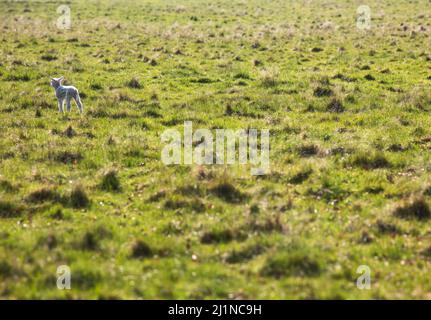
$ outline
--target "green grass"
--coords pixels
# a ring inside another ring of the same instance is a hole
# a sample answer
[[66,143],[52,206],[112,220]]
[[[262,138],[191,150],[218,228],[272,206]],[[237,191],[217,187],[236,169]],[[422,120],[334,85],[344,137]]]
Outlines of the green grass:
[[[210,4],[199,1],[87,1],[71,1],[72,30],[57,30],[57,3],[46,1],[0,1],[0,298],[185,298],[189,299],[378,298],[431,298],[431,242],[430,238],[431,170],[431,54],[429,1],[276,1],[218,1]],[[257,177],[251,176],[249,166],[165,166],[161,160],[161,132],[172,127],[182,131],[184,121],[193,121],[193,128],[270,129],[271,155],[270,174]],[[59,116],[50,78],[62,75],[81,92],[86,114],[80,117],[75,106],[67,116]],[[369,32],[356,29],[356,8],[363,3],[372,9],[372,27]],[[56,289],[56,267],[67,264],[72,270],[72,290]],[[357,267],[365,264],[371,268],[371,290],[356,289]]]

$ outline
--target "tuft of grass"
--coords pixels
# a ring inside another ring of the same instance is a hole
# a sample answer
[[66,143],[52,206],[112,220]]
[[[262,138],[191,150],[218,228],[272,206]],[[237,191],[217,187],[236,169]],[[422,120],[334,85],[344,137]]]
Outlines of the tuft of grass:
[[8,261],[0,260],[0,279],[4,279],[12,276],[15,274],[16,276],[16,273],[13,267]]
[[246,247],[240,250],[234,250],[229,253],[226,258],[226,262],[231,264],[242,263],[252,259],[257,256],[260,255],[266,251],[266,246],[261,244],[254,244]]
[[243,240],[246,238],[246,234],[241,231],[242,230],[236,229],[215,229],[211,231],[204,232],[200,239],[201,243],[206,244],[221,243],[225,243],[230,242],[236,240]]
[[278,68],[274,67],[270,67],[262,70],[261,69],[260,75],[260,79],[262,86],[267,87],[274,87],[278,85],[279,79],[279,73],[280,75]]
[[50,62],[48,61],[51,61],[57,60],[57,57],[51,54],[44,54],[46,55],[42,55],[41,58],[42,60]]
[[138,89],[142,88],[142,87],[138,79],[137,78],[133,78],[126,83],[126,84],[129,88]]
[[212,187],[210,188],[210,192],[227,202],[232,203],[239,203],[246,199],[246,195],[236,188],[233,184],[226,180],[225,180],[216,184]]
[[69,200],[69,204],[74,208],[85,208],[89,206],[90,205],[90,201],[84,189],[81,185],[76,185],[72,190],[70,194]]
[[132,244],[131,251],[131,257],[140,259],[145,258],[149,258],[153,256],[153,251],[149,245],[143,240],[142,239],[138,239]]
[[16,191],[18,188],[10,182],[2,179],[1,181],[0,179],[0,190],[5,192],[10,193]]
[[105,191],[112,192],[117,192],[121,191],[121,186],[120,181],[118,177],[117,172],[115,169],[110,169],[104,173],[102,177],[102,180],[100,184],[100,188]]
[[387,168],[391,167],[391,163],[387,159],[383,152],[377,151],[371,152],[367,152],[359,151],[351,156],[349,163],[353,166],[359,167],[363,169],[369,170],[381,168]]
[[49,155],[49,157],[54,160],[65,164],[74,164],[83,159],[83,155],[79,152],[64,151],[60,151]]
[[90,89],[95,90],[95,91],[102,90],[103,88],[103,87],[100,83],[96,82],[92,82],[90,85]]
[[71,138],[77,135],[76,131],[74,130],[72,126],[69,125],[65,131],[63,132],[64,136],[69,137],[67,138]]
[[47,236],[43,236],[38,240],[38,244],[42,246],[46,246],[49,250],[51,250],[58,246],[58,241],[57,237],[53,234],[48,234]]
[[16,204],[10,201],[0,200],[0,218],[10,218],[19,217],[23,213],[24,209],[21,205]]
[[396,225],[386,222],[382,221],[383,220],[378,220],[377,223],[377,231],[381,234],[388,234],[393,235],[400,234],[401,231],[399,229]]
[[310,157],[318,154],[319,152],[319,148],[317,145],[311,144],[306,144],[308,145],[303,145],[298,147],[298,152],[301,157]]
[[99,247],[99,241],[93,232],[86,232],[83,236],[79,246],[82,250],[88,250],[93,251],[98,249]]
[[265,217],[265,219],[261,220],[253,220],[247,225],[247,229],[252,232],[270,233],[273,232],[282,232],[285,228],[281,220],[281,216],[278,214],[272,217]]
[[233,78],[236,79],[250,80],[251,78],[248,72],[244,71],[240,71],[235,74],[234,74]]
[[47,216],[52,219],[59,220],[63,220],[69,217],[68,216],[62,207],[58,205],[57,205],[50,208],[47,213]]
[[80,268],[75,268],[73,272],[73,286],[79,290],[88,290],[93,289],[101,280],[102,282],[102,277],[101,273],[97,270],[94,270],[94,268],[90,268],[78,267]]
[[289,183],[296,184],[300,184],[307,180],[309,178],[313,171],[310,167],[305,167],[307,168],[302,168],[293,173],[291,177],[289,179]]
[[185,200],[180,198],[174,197],[174,198],[166,200],[164,204],[164,208],[172,210],[185,209],[189,209],[196,212],[201,212],[205,211],[205,204],[200,199],[196,198],[189,200]]
[[324,265],[317,255],[303,248],[304,249],[291,249],[286,252],[281,251],[269,256],[266,260],[264,265],[260,271],[260,274],[267,277],[273,277],[279,279],[285,277],[314,277],[320,275],[324,269]]
[[428,258],[431,258],[431,246],[426,249],[422,251],[422,255],[423,255]]
[[313,95],[317,97],[326,97],[334,95],[333,94],[333,92],[330,88],[319,86],[315,88],[313,92]]
[[6,81],[18,81],[27,82],[31,80],[30,74],[24,73],[16,72],[18,73],[9,73],[5,78]]
[[205,84],[209,84],[215,82],[215,80],[213,80],[207,77],[203,77],[196,79],[192,79],[191,82],[194,83]]
[[314,53],[318,53],[323,51],[323,48],[318,47],[314,47],[310,49],[310,52]]
[[99,250],[101,245],[101,240],[112,237],[112,233],[111,229],[101,224],[99,224],[84,232],[82,237],[78,243],[78,247],[83,250],[87,250],[92,251]]
[[48,187],[44,187],[42,188],[34,191],[29,194],[26,199],[28,202],[35,203],[41,203],[49,201],[55,202],[56,201],[60,201],[61,197],[59,193],[53,189]]
[[431,217],[431,212],[427,202],[423,196],[414,196],[404,201],[397,205],[397,206],[393,211],[393,215],[400,218],[404,219],[427,220]]
[[327,104],[326,110],[329,112],[337,113],[341,113],[345,111],[345,109],[341,101],[337,99],[332,99],[328,105]]

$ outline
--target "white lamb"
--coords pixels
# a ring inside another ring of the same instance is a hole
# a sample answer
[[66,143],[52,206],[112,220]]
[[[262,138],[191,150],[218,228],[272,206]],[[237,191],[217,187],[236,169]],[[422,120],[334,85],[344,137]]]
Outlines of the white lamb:
[[50,84],[55,90],[55,92],[58,102],[58,108],[61,113],[63,113],[63,104],[65,99],[66,101],[67,112],[70,112],[71,108],[71,98],[74,99],[81,114],[83,111],[83,105],[80,99],[78,89],[72,86],[64,86],[60,83],[64,80],[63,76],[59,78],[52,78]]

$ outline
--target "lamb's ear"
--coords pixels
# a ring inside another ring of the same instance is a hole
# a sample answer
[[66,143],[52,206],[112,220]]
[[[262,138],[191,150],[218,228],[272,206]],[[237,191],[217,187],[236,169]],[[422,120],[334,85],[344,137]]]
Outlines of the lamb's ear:
[[57,80],[60,82],[62,82],[64,80],[64,76],[62,76]]

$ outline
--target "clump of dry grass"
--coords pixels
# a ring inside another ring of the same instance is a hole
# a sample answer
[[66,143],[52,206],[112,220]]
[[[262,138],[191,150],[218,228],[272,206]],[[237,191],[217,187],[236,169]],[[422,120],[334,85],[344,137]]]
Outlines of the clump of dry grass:
[[406,93],[402,95],[401,100],[400,98],[400,103],[404,106],[411,109],[427,110],[428,108],[431,104],[431,93],[423,88],[419,87],[414,87],[413,89]]
[[279,78],[280,74],[279,69],[273,66],[272,67],[264,68],[264,69],[260,71],[260,80],[263,86],[266,87],[273,87],[277,86],[279,82]]

